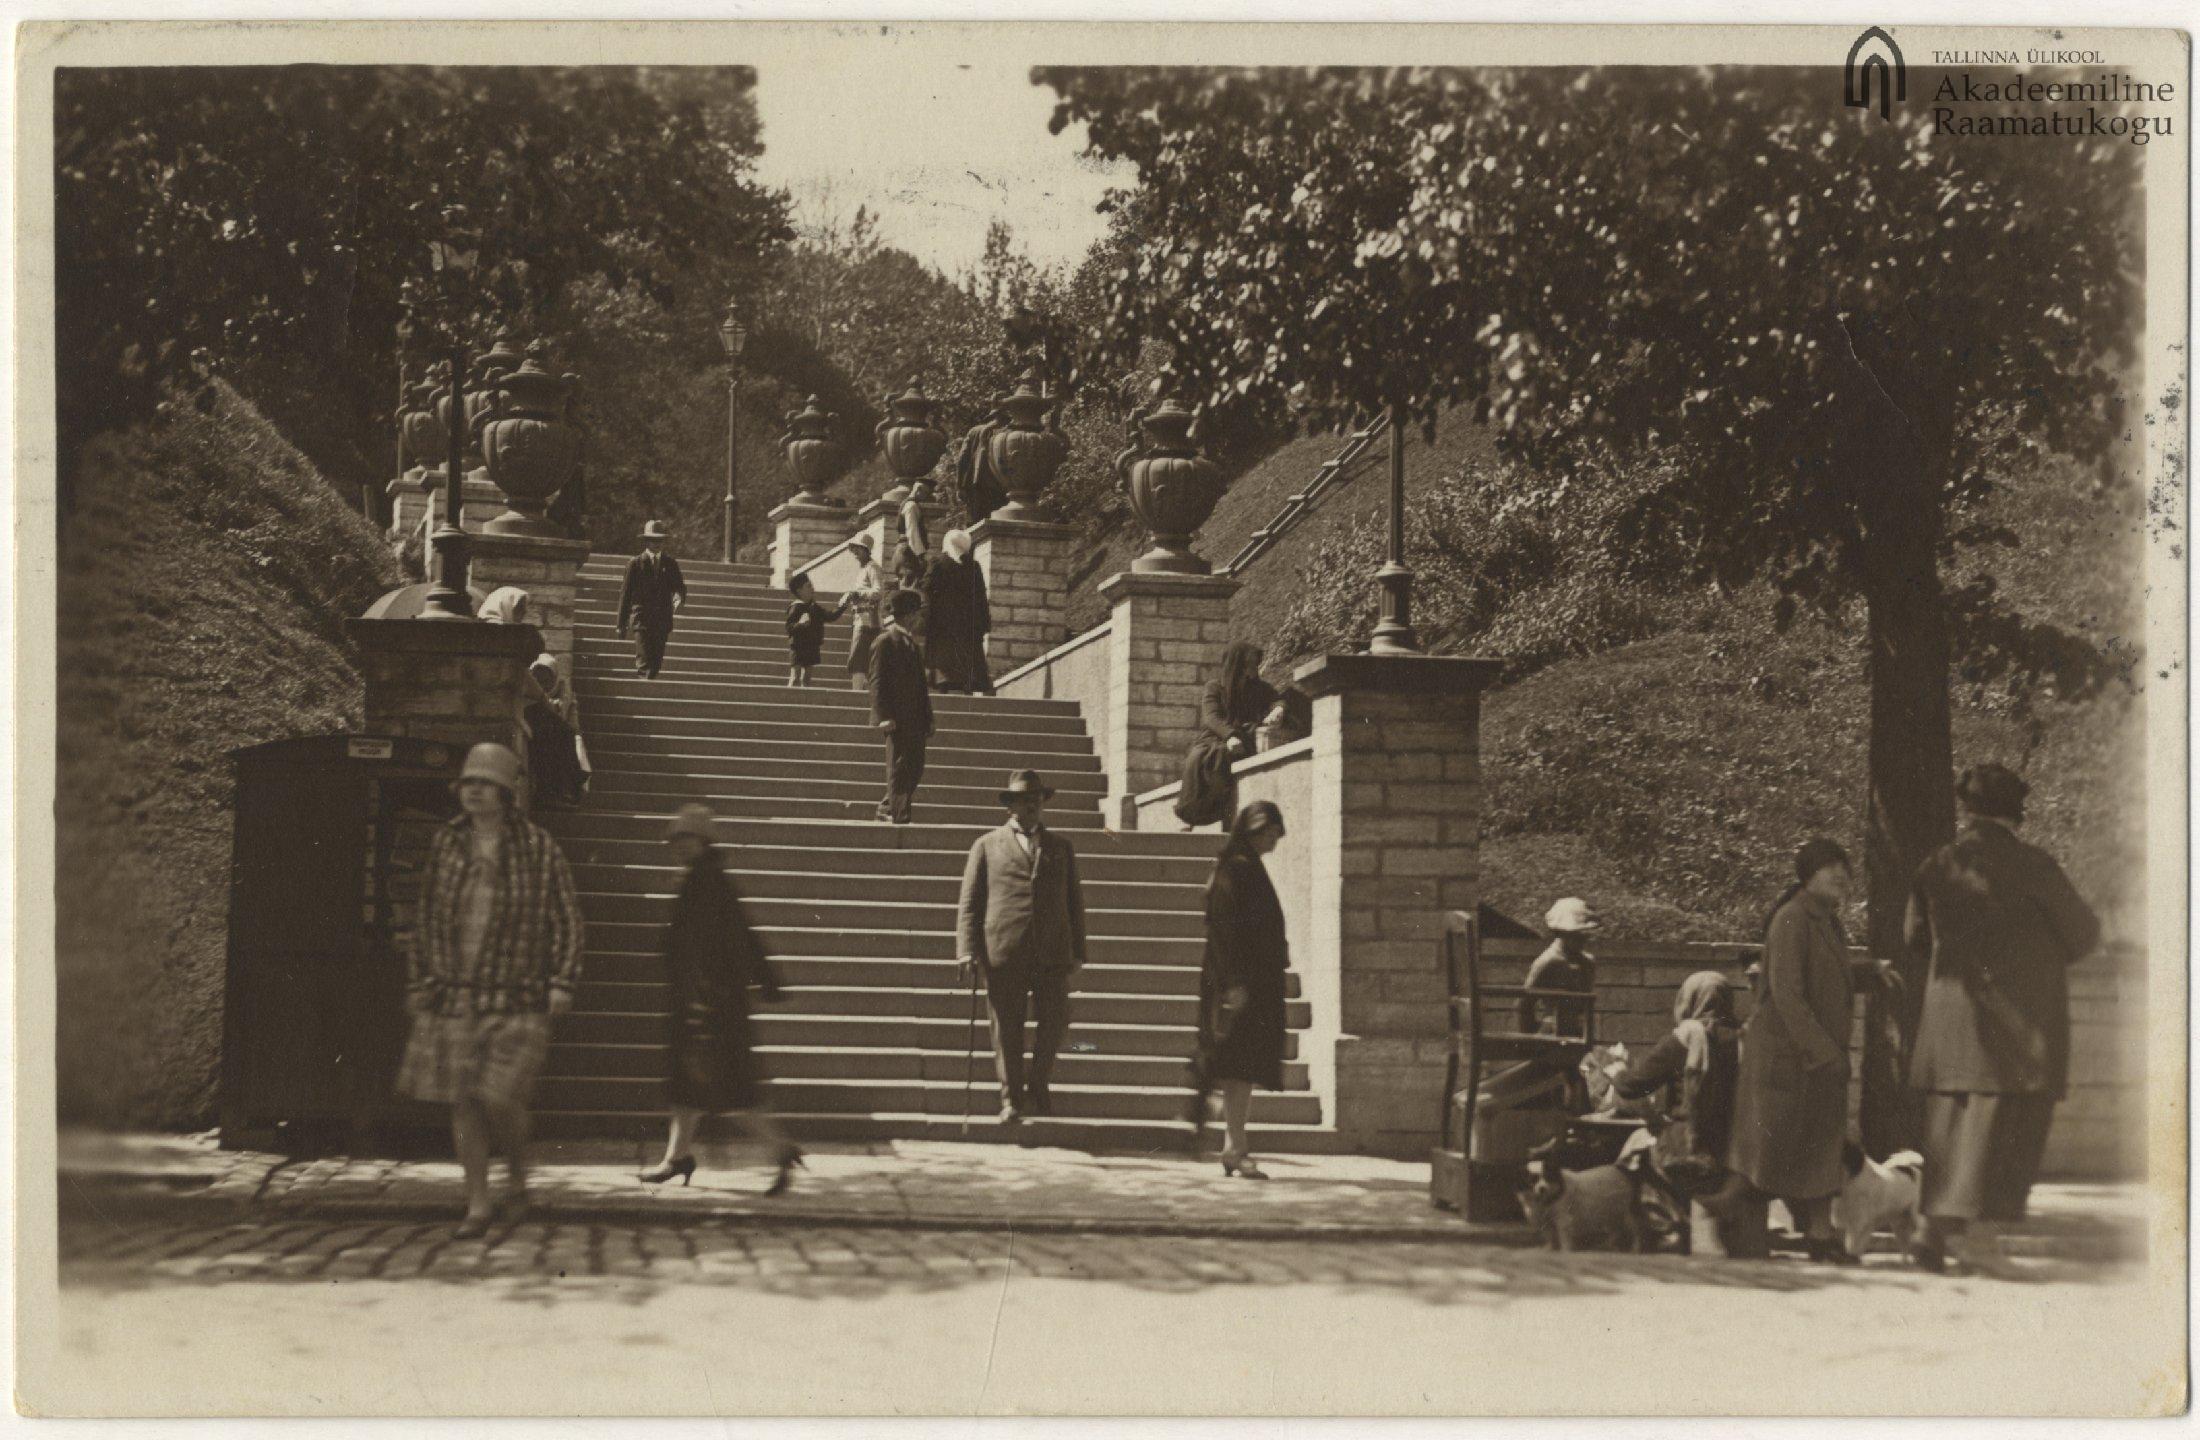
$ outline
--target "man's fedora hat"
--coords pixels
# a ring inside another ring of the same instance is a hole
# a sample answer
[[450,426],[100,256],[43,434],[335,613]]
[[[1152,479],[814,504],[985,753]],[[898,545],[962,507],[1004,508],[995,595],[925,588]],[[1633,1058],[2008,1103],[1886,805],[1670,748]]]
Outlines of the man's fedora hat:
[[1046,785],[1038,772],[1029,768],[1011,772],[1007,785],[1000,793],[1000,799],[1005,805],[1020,797],[1035,796],[1042,800],[1051,799],[1056,793],[1052,787]]
[[646,522],[641,533],[641,538],[648,540],[663,540],[669,538],[668,532],[662,521],[653,519]]

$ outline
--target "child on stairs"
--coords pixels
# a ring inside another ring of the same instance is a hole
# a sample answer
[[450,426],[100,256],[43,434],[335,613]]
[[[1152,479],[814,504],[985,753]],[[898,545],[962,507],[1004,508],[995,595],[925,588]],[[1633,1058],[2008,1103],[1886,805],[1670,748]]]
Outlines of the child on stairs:
[[812,583],[807,575],[797,575],[788,581],[788,589],[794,598],[786,614],[786,629],[789,639],[790,663],[789,688],[808,688],[811,669],[821,662],[825,626],[845,613],[850,605],[850,596],[844,595],[839,606],[828,613],[816,600]]

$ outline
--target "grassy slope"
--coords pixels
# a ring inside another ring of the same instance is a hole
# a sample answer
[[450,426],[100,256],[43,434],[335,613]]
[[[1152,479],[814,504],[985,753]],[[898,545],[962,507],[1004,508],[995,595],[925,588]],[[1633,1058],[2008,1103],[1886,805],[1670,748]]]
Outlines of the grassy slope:
[[[1728,938],[1752,932],[1802,837],[1830,833],[1861,854],[1867,725],[1860,615],[1841,626],[1801,620],[1785,635],[1773,633],[1768,596],[1751,590],[1717,608],[1700,624],[1597,655],[1559,662],[1488,697],[1482,746],[1491,788],[1483,867],[1491,901],[1509,913],[1537,917],[1557,894],[1588,893],[1609,913],[1616,936],[1647,939]],[[2141,899],[2134,891],[2144,827],[2138,700],[2125,694],[2077,707],[2044,705],[2038,739],[1996,697],[1958,680],[1955,687],[1957,763],[1993,758],[2019,766],[2035,784],[2030,833],[2066,859],[2084,891],[2126,925]],[[2137,632],[2137,515],[2107,507],[2072,476],[2055,470],[2017,482],[1998,509],[2024,543],[1986,558],[2020,612],[2101,638]],[[1379,459],[1245,573],[1232,613],[1239,635],[1265,642],[1308,572],[1357,520],[1382,511],[1388,479]],[[1235,482],[1201,535],[1200,552],[1221,564],[1344,444],[1326,434],[1287,444]],[[1408,495],[1490,452],[1490,431],[1452,418],[1429,447],[1411,435],[1406,452]],[[1072,595],[1073,629],[1105,618],[1095,586],[1137,552],[1125,536]]]
[[63,529],[59,600],[57,866],[60,1101],[64,1117],[143,1124],[192,1124],[210,1115],[218,1051],[233,781],[226,751],[283,736],[341,729],[358,718],[361,688],[341,624],[399,578],[392,560],[341,495],[244,401],[225,393],[211,414],[186,413],[152,431],[105,439],[88,459],[77,510]]

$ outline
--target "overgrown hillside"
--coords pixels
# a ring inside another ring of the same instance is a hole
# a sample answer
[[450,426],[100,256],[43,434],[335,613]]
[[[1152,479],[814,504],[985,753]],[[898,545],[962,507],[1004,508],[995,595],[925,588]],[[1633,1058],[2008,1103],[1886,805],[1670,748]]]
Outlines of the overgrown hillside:
[[359,719],[361,684],[341,625],[399,579],[393,559],[343,497],[242,398],[220,386],[206,414],[185,406],[153,427],[100,438],[87,450],[73,512],[63,527],[58,595],[57,941],[59,1108],[64,1120],[155,1125],[201,1123],[211,1114],[218,1062],[233,780],[226,751],[280,737],[341,729]]
[[[1500,475],[1489,430],[1453,413],[1430,444],[1408,435],[1407,486],[1424,637],[1436,649],[1491,654],[1508,662],[1508,682],[1487,698],[1482,746],[1491,789],[1483,861],[1491,902],[1512,914],[1537,917],[1558,894],[1586,893],[1608,914],[1616,938],[1721,940],[1754,933],[1802,838],[1828,833],[1862,854],[1867,715],[1860,614],[1834,622],[1805,616],[1778,634],[1770,593],[1651,592],[1565,570],[1563,537],[1491,538],[1462,474]],[[1958,678],[1954,692],[1958,764],[1994,758],[2019,767],[2035,786],[2028,833],[2066,858],[2081,888],[2121,926],[2135,921],[2145,822],[2141,697],[2126,686],[2085,704],[2016,707],[2001,689]],[[2019,544],[1967,559],[1953,583],[1989,564],[2018,612],[2101,641],[2138,633],[2138,515],[2054,464],[2014,478],[1987,519],[2012,527]],[[1271,677],[1280,680],[1307,654],[1360,647],[1373,620],[1388,474],[1380,458],[1244,574],[1232,611],[1237,633],[1268,645]],[[1200,537],[1199,550],[1220,565],[1344,444],[1344,436],[1320,435],[1291,441],[1236,480]],[[1096,585],[1138,553],[1130,535],[1112,541],[1071,598],[1074,630],[1106,618]],[[1507,573],[1467,573],[1500,551]],[[1454,553],[1429,555],[1431,527]]]

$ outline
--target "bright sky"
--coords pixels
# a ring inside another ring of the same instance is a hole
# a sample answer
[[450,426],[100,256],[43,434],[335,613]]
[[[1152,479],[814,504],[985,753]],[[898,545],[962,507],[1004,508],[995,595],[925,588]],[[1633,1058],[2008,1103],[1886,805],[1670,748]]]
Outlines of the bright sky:
[[953,276],[976,265],[990,221],[1006,219],[1024,250],[1043,264],[1074,262],[1106,228],[1094,207],[1110,185],[1128,182],[1129,167],[1102,167],[1082,157],[1082,126],[1049,135],[1053,90],[1029,83],[1027,60],[993,63],[967,49],[968,63],[937,63],[880,45],[838,53],[829,81],[773,65],[759,66],[757,93],[765,146],[758,177],[792,192],[804,217],[822,205],[851,215],[859,203],[879,213],[881,238]]

